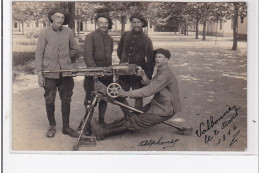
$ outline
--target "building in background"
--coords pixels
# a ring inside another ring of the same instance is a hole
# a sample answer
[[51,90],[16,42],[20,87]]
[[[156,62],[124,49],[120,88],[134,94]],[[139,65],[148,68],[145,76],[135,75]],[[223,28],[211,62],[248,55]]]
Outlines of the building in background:
[[[232,37],[233,35],[233,20],[229,20],[225,22],[212,22],[214,21],[207,22],[206,27],[206,35],[210,35],[217,36],[226,37],[224,36]],[[238,39],[243,40],[247,40],[247,17],[239,17],[238,22]],[[200,35],[201,34],[203,33],[203,24],[199,24],[198,30]],[[190,25],[188,28],[189,31],[191,31],[195,32],[196,30],[195,25]]]
[[[50,24],[49,22],[45,22],[43,23],[34,21],[26,22],[13,21],[12,26],[12,28],[13,34],[20,35],[26,34],[32,32],[36,32],[49,26]],[[90,20],[84,21],[81,21],[79,25],[77,20],[76,22],[75,20],[75,33],[78,33],[79,30],[81,34],[82,34],[90,32],[95,31],[96,27],[96,24],[94,19]],[[120,35],[121,27],[122,25],[120,21],[118,20],[113,20],[113,22],[114,24],[112,29],[111,30],[112,33]],[[151,33],[149,32],[154,32],[154,26],[150,23],[152,22],[148,21],[148,27],[144,28],[145,32]],[[131,30],[131,24],[129,20],[128,20],[125,25],[125,30]]]
[[39,30],[40,30],[49,26],[49,22],[41,22],[31,21],[25,22],[13,21],[12,24],[12,33],[15,34],[25,34],[32,31]]
[[[96,27],[96,24],[94,19],[86,21],[81,21],[79,26],[77,21],[75,21],[76,25],[75,26],[75,31],[77,34],[78,30],[78,26],[79,28],[80,26],[79,31],[84,33],[85,32],[90,32],[95,31]],[[116,32],[120,33],[122,25],[120,21],[118,20],[113,20],[113,25],[111,31],[112,32]],[[150,32],[154,32],[154,26],[150,23],[152,22],[148,21],[148,27],[144,28],[145,31],[149,33]],[[126,32],[128,30],[131,30],[131,24],[129,20],[127,22],[126,20],[125,28]]]

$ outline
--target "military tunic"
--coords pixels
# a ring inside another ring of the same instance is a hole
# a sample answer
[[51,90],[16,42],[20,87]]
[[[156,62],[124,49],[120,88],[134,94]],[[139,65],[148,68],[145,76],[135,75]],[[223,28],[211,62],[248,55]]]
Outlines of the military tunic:
[[181,111],[181,107],[179,95],[179,91],[177,81],[174,75],[169,68],[167,64],[165,64],[157,68],[157,73],[151,81],[147,81],[144,83],[149,83],[148,85],[140,89],[129,91],[129,97],[132,98],[148,97],[154,94],[154,96],[150,103],[143,108],[144,113],[139,115],[135,113],[133,113],[128,121],[128,125],[130,130],[135,130],[152,126],[163,122],[170,118],[175,114]]

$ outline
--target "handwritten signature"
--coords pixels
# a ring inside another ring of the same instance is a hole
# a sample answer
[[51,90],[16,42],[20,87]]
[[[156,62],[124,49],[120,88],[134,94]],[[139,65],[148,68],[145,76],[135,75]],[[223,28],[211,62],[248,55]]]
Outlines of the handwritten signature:
[[[231,107],[227,105],[228,107],[228,109],[220,116],[216,119],[215,120],[212,116],[205,122],[201,122],[198,129],[195,132],[198,138],[204,136],[204,142],[207,143],[208,143],[213,140],[214,137],[218,137],[220,134],[223,137],[219,138],[217,145],[221,143],[221,141],[225,141],[228,136],[233,136],[232,140],[229,145],[230,146],[232,146],[237,140],[236,138],[240,132],[240,130],[239,130],[235,132],[236,128],[237,128],[235,124],[233,125],[233,129],[228,129],[228,133],[227,134],[219,133],[227,127],[235,120],[238,115],[238,111],[240,108],[241,107],[237,108],[236,106]],[[215,128],[217,124],[220,124],[222,126],[219,128]],[[213,131],[213,134],[209,134],[209,131]]]
[[[144,140],[140,142],[139,142],[138,146],[143,146],[143,147],[147,146],[150,147],[156,145],[158,146],[159,145],[163,146],[163,150],[164,149],[168,147],[174,147],[175,144],[177,144],[175,143],[179,141],[179,139],[174,139],[163,141],[163,137],[161,137],[157,140],[152,139],[148,140]],[[167,145],[169,146],[166,146]]]
[[[216,145],[220,144],[221,142],[226,140],[229,136],[232,136],[232,140],[229,145],[231,147],[236,141],[237,143],[237,136],[239,135],[240,131],[241,130],[239,130],[232,135],[231,129],[230,128],[226,134],[225,133],[223,134],[222,135],[219,139],[217,144]],[[235,125],[234,123],[232,130],[233,128],[233,133],[237,128],[236,123]]]
[[228,110],[223,113],[223,115],[221,115],[218,119],[214,120],[212,116],[208,121],[207,119],[207,126],[206,130],[204,127],[205,123],[203,122],[200,123],[200,125],[199,130],[195,130],[197,131],[195,132],[197,135],[199,137],[207,132],[220,122],[224,117],[228,115],[228,113],[229,113],[233,110],[235,110],[235,115],[232,116],[228,121],[224,121],[222,124],[221,129],[223,129],[231,123],[238,115],[238,110],[241,108],[238,108],[235,106],[232,107],[228,107]]

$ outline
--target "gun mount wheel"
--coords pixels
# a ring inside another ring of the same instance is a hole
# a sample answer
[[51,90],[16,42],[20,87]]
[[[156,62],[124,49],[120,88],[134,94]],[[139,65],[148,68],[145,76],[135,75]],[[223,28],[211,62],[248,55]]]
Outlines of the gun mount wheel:
[[118,91],[121,90],[121,86],[117,83],[110,83],[112,84],[108,85],[107,89],[107,93],[111,98],[115,98],[118,97]]

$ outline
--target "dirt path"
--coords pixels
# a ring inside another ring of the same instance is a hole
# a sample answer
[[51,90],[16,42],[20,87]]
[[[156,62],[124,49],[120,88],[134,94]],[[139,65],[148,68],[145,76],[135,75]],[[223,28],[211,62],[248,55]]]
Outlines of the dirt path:
[[[178,79],[182,107],[182,111],[175,116],[170,120],[185,126],[194,128],[194,133],[189,136],[184,136],[177,133],[177,130],[166,125],[162,124],[137,132],[130,132],[123,134],[110,137],[103,141],[98,141],[96,146],[88,147],[80,147],[80,151],[191,151],[244,151],[247,146],[247,73],[247,61],[246,42],[239,42],[239,51],[234,51],[230,50],[233,41],[225,39],[219,40],[215,46],[214,37],[208,37],[208,41],[204,42],[194,39],[190,36],[171,36],[173,37],[161,38],[155,37],[153,40],[154,48],[164,47],[171,50],[172,55],[169,64]],[[61,129],[61,117],[59,96],[56,97],[56,110],[57,132],[55,137],[51,139],[45,137],[48,125],[45,109],[43,94],[43,89],[37,86],[37,75],[21,75],[13,85],[13,104],[12,127],[12,150],[17,151],[70,151],[76,140],[62,134]],[[84,113],[83,100],[84,100],[83,77],[76,77],[74,92],[72,99],[71,114],[71,127],[76,129]],[[122,116],[119,106],[109,104],[107,111],[106,121],[110,122]],[[207,119],[210,123],[210,117],[215,121],[221,117],[223,115],[223,119],[213,125],[213,127],[203,133],[203,129],[207,129]],[[140,142],[153,140],[157,143],[161,139],[160,145],[153,145],[139,146]],[[223,129],[221,129],[223,121],[230,120],[227,126]],[[171,141],[171,144],[162,144],[161,142]],[[205,143],[205,137],[212,140]],[[228,108],[235,106],[232,110],[228,111]],[[148,102],[150,98],[146,98],[144,102]],[[134,101],[129,101],[132,106]],[[237,107],[237,116],[235,113]],[[174,146],[172,141],[175,141]]]

